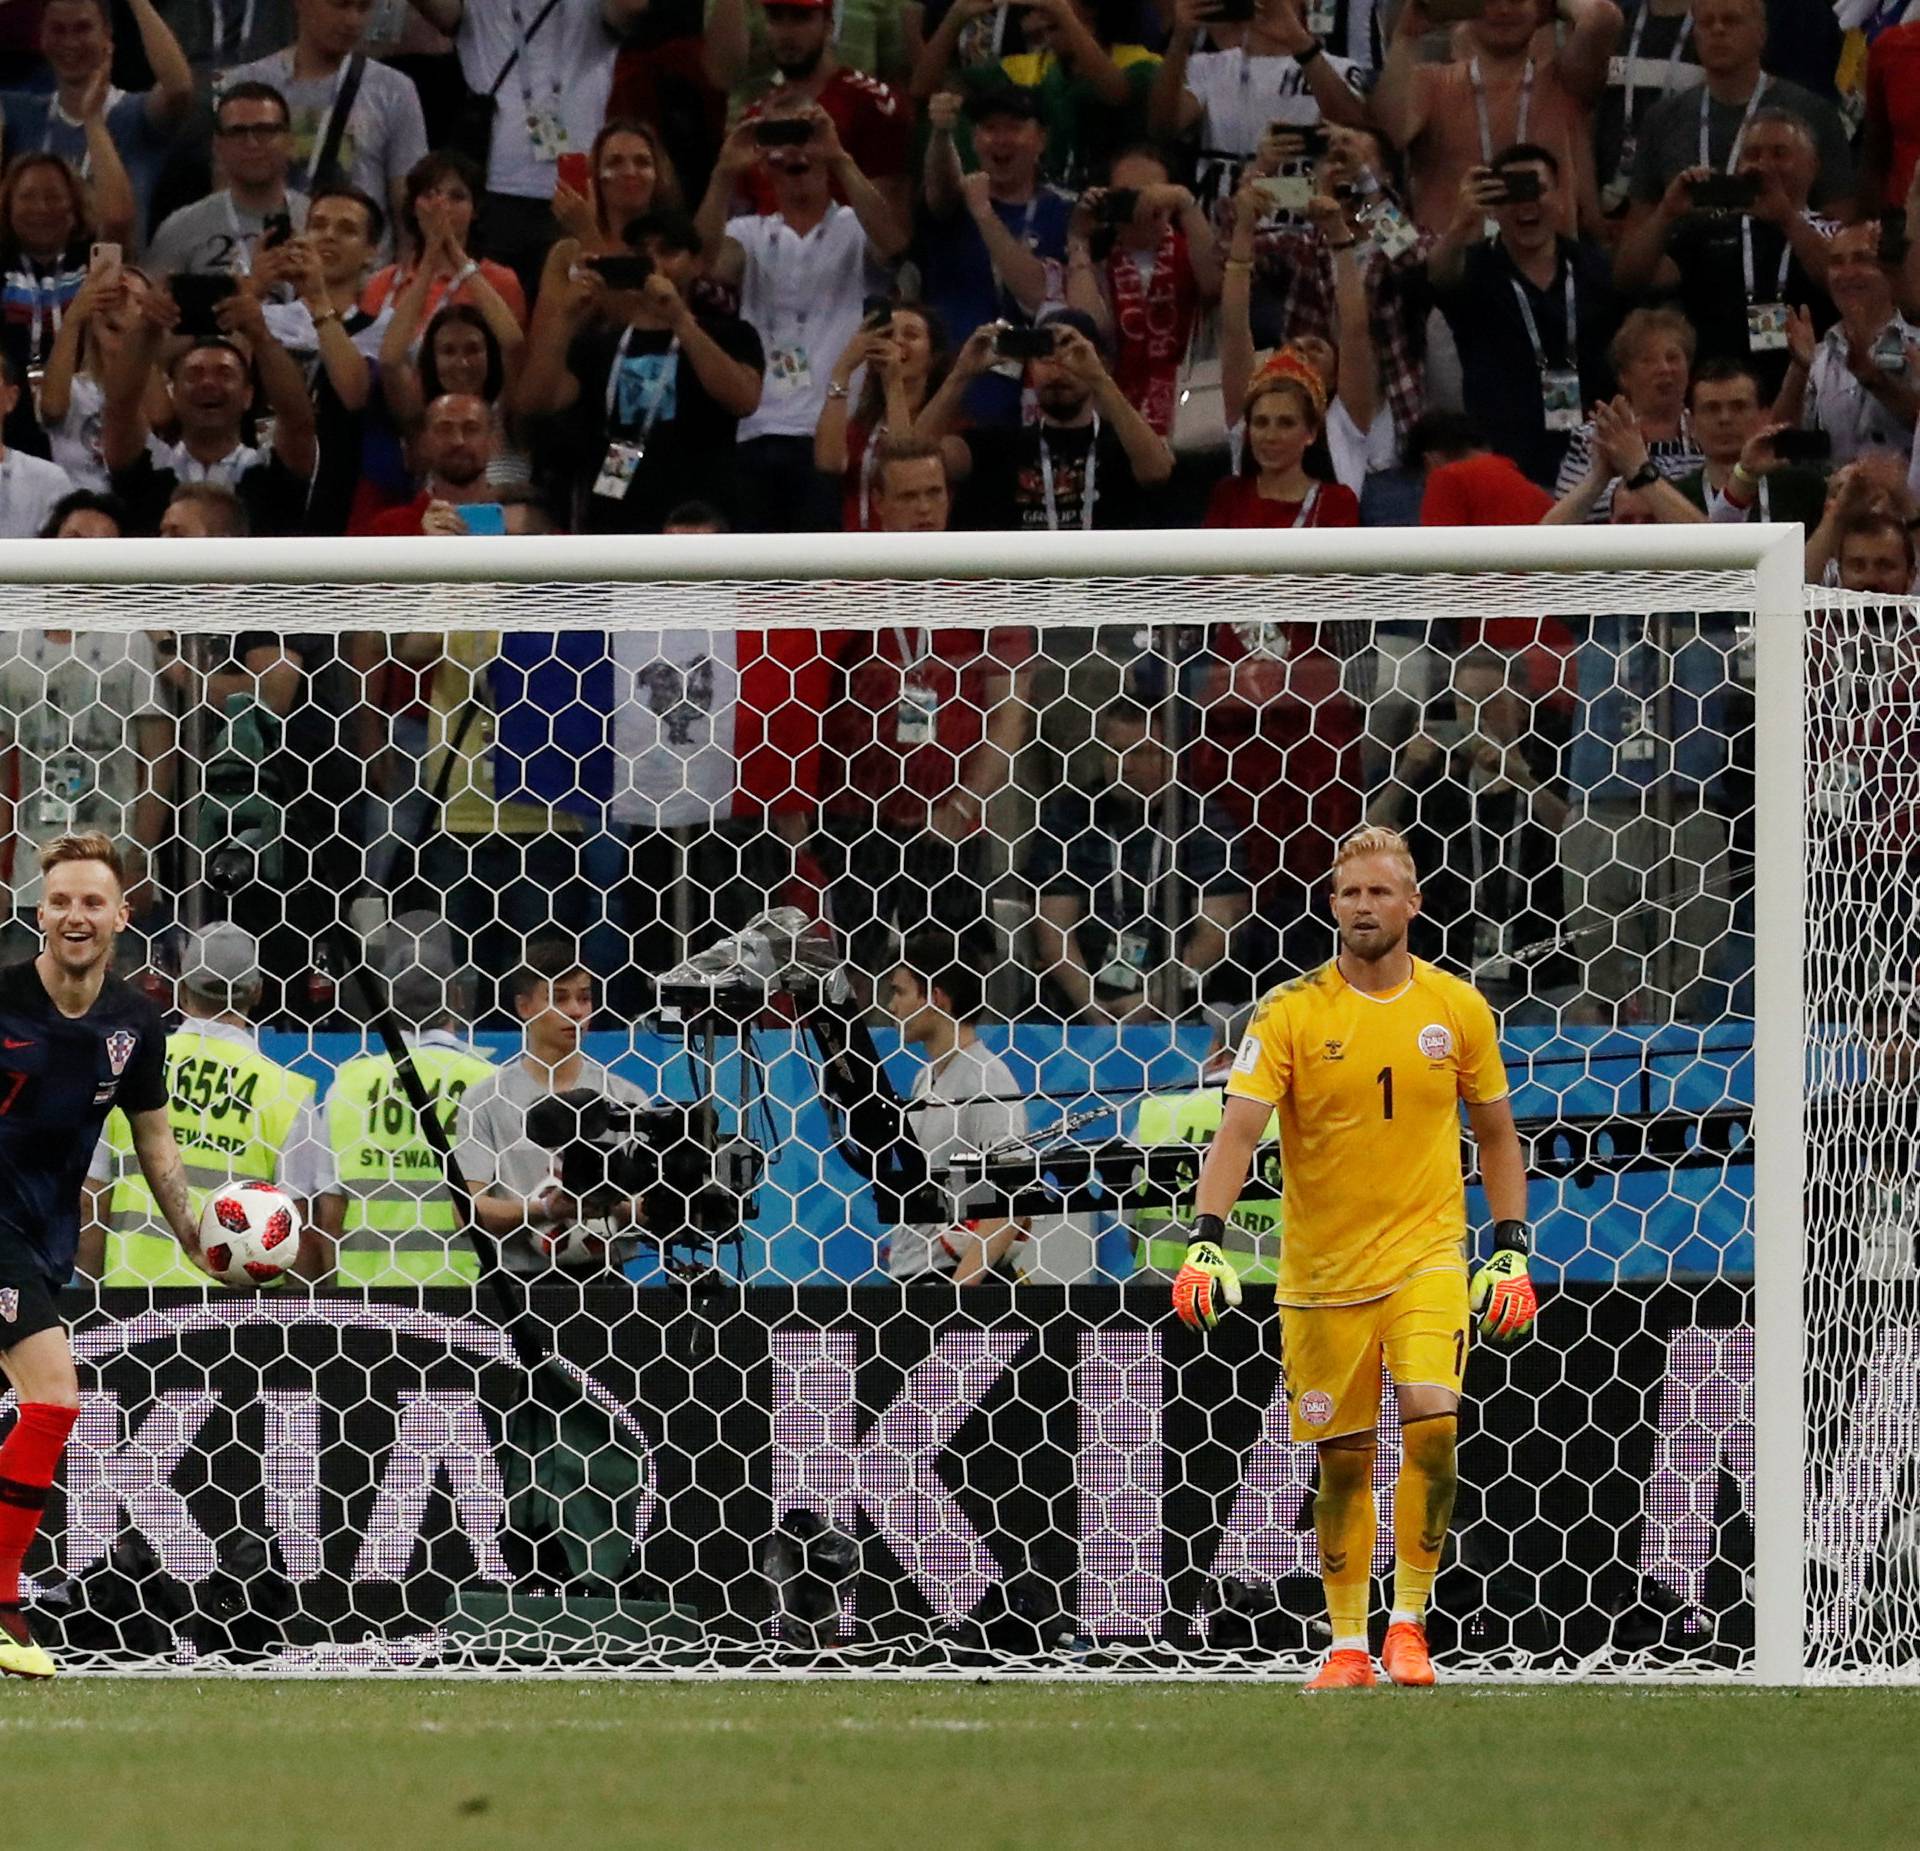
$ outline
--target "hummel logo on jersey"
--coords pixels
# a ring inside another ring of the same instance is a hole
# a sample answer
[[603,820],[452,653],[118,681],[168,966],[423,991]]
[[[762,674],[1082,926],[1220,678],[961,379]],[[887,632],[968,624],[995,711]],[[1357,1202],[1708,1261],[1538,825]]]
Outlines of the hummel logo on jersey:
[[1324,1058],[1329,1062],[1336,1062],[1342,1060],[1344,1056],[1344,1041],[1336,1039],[1327,1039],[1324,1044]]

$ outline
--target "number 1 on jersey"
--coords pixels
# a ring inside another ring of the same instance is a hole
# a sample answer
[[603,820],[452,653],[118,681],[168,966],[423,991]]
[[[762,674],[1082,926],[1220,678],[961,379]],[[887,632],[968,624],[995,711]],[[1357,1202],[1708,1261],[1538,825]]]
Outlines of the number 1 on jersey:
[[1391,1121],[1394,1116],[1394,1098],[1393,1073],[1390,1065],[1383,1067],[1375,1077],[1382,1090],[1382,1111],[1384,1120]]

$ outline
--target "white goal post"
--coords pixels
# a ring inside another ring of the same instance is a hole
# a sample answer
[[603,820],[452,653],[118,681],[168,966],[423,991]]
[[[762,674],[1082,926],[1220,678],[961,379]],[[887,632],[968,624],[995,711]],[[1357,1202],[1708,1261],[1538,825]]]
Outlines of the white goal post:
[[[0,544],[0,633],[58,626],[89,633],[170,630],[181,635],[356,633],[366,631],[879,630],[907,623],[925,631],[1031,625],[1037,632],[1141,631],[1144,652],[1167,664],[1161,700],[1180,699],[1184,669],[1175,645],[1149,638],[1180,625],[1201,629],[1245,617],[1265,625],[1356,626],[1370,661],[1378,627],[1494,617],[1548,621],[1644,616],[1655,611],[1732,613],[1751,628],[1751,1647],[1696,1667],[1655,1652],[1642,1658],[1572,1644],[1541,1652],[1538,1665],[1492,1652],[1487,1663],[1497,1674],[1612,1672],[1725,1674],[1730,1668],[1768,1685],[1801,1682],[1820,1671],[1808,1640],[1809,1450],[1806,1403],[1808,769],[1805,759],[1808,593],[1803,585],[1801,530],[1779,526],[499,539],[30,542]],[[771,1510],[815,1509],[897,1573],[917,1616],[923,1602],[936,1621],[973,1611],[978,1598],[1015,1567],[940,1513],[909,1520],[882,1508],[879,1479],[939,1501],[938,1453],[903,1454],[882,1468],[872,1463],[886,1419],[862,1428],[850,1400],[818,1414],[843,1454],[831,1482],[811,1478],[807,1458],[786,1452],[776,1430]],[[1083,1429],[1079,1462],[1068,1472],[1083,1506],[1105,1499],[1098,1523],[1081,1510],[1073,1593],[1060,1584],[1079,1656],[1052,1667],[1132,1675],[1246,1670],[1246,1664],[1203,1653],[1185,1660],[1156,1636],[1137,1640],[1109,1664],[1098,1655],[1107,1637],[1132,1637],[1129,1618],[1186,1585],[1170,1568],[1163,1587],[1137,1529],[1142,1500],[1186,1495],[1185,1464],[1160,1447],[1131,1448]],[[370,1601],[356,1622],[284,1662],[324,1668],[435,1663],[440,1612],[417,1603],[406,1576],[433,1555],[390,1470],[370,1496],[374,1526],[349,1551],[353,1576],[402,1588]],[[259,1398],[266,1408],[265,1448],[280,1448],[264,1474],[266,1521],[298,1587],[303,1573],[332,1574],[333,1543],[309,1533],[321,1495],[288,1460],[323,1429],[327,1388],[306,1388],[282,1364]],[[451,1406],[444,1376],[423,1364],[420,1382],[403,1389],[403,1425],[422,1452],[429,1487],[419,1496],[439,1498],[444,1490],[457,1528],[471,1541],[475,1575],[491,1584],[502,1581],[489,1500],[516,1495],[513,1471],[464,1477],[459,1447],[431,1422],[466,1417],[433,1412]],[[695,1545],[662,1548],[648,1565],[648,1593],[722,1612],[751,1611],[760,1630],[761,1657],[731,1641],[723,1651],[671,1633],[669,1669],[792,1668],[777,1646],[782,1638]],[[998,1419],[994,1381],[1013,1367],[1010,1330],[1055,1314],[1022,1311],[1022,1293],[1052,1286],[1010,1287],[960,1324],[977,1326],[940,1353],[964,1382],[977,1381],[948,1412],[961,1418]],[[806,1341],[775,1327],[769,1310],[768,1361],[779,1396],[783,1369],[804,1414],[816,1378],[842,1384],[820,1392],[854,1394],[855,1348],[851,1335],[832,1330]],[[1140,1371],[1160,1367],[1157,1341],[1075,1324],[1072,1339],[1082,1368],[1118,1385],[1145,1381]],[[120,1465],[87,1456],[83,1488],[68,1487],[69,1532],[83,1522],[97,1540],[122,1522]],[[660,1538],[696,1494],[649,1458],[632,1540]],[[824,1267],[817,1274],[752,1275],[796,1305],[807,1292],[842,1292],[852,1321],[878,1322],[875,1304],[859,1295],[899,1289],[853,1281],[837,1285]],[[167,1569],[189,1583],[206,1570],[185,1534],[207,1530],[192,1493],[157,1488],[184,1526],[172,1542],[149,1536]],[[157,1384],[169,1366],[151,1343],[156,1330],[206,1333],[212,1320],[182,1306],[178,1294],[160,1300],[136,1340],[149,1343],[140,1365]],[[133,1353],[118,1347],[136,1316],[130,1300],[75,1338],[82,1358]],[[1212,1566],[1242,1562],[1249,1580],[1289,1558],[1275,1535],[1262,1530],[1241,1556],[1223,1544]],[[739,1537],[730,1571],[742,1582],[759,1563],[762,1537]],[[645,1662],[646,1649],[555,1660],[589,1669]],[[850,1593],[842,1638],[879,1651],[885,1629],[869,1638]],[[1243,1448],[1276,1442],[1257,1417],[1233,1430]],[[920,1377],[904,1362],[886,1379],[910,1402]],[[1010,1655],[992,1640],[961,1663],[992,1668]],[[1261,1495],[1281,1499],[1298,1467],[1274,1466],[1277,1476]],[[672,1311],[662,1284],[656,1322],[695,1318],[687,1303]],[[176,1466],[195,1441],[186,1414],[177,1415]],[[1178,1396],[1176,1377],[1142,1388],[1159,1418],[1161,1393]],[[486,1662],[537,1665],[547,1644]],[[117,1433],[132,1434],[133,1421],[151,1410],[116,1407]],[[1573,698],[1567,683],[1526,697],[1541,705]],[[34,1557],[42,1587],[56,1580],[56,1562]],[[416,1332],[449,1307],[423,1301]],[[1060,1319],[1074,1317],[1073,1284],[1062,1287]],[[739,1442],[715,1415],[712,1445]],[[629,1382],[645,1387],[649,1365],[632,1361]],[[1215,1515],[1225,1537],[1240,1520],[1237,1514]],[[1073,1093],[1056,1071],[1049,1099]],[[610,1330],[607,1357],[615,1360],[625,1339]],[[481,1326],[493,1316],[484,1294],[475,1301]],[[1633,1211],[1648,1223],[1664,1198]],[[405,1639],[405,1647],[366,1646],[364,1640]],[[57,1563],[79,1567],[70,1541]],[[1920,1640],[1907,1648],[1906,1663],[1920,1662]],[[1028,1490],[1014,1471],[1009,1498]],[[1004,871],[1018,859],[1009,845],[999,864]],[[104,1426],[89,1443],[112,1448]],[[925,1659],[905,1657],[904,1669],[925,1669]],[[1229,1492],[1209,1490],[1224,1514]],[[1686,1111],[1677,1084],[1670,1109]],[[1045,1557],[1045,1542],[1035,1542],[1033,1561]]]

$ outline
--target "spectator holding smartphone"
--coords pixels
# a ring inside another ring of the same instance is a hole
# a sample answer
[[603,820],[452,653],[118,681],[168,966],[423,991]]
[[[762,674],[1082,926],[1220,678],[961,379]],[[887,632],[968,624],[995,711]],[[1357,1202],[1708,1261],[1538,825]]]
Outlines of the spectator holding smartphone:
[[[744,110],[742,120],[803,117],[816,106],[831,120],[838,142],[902,224],[912,219],[911,123],[905,102],[887,83],[842,63],[832,41],[844,8],[828,0],[777,0],[763,9],[773,70],[767,89]],[[753,207],[764,214],[775,209],[775,189],[770,171],[747,167],[738,176]],[[853,204],[837,173],[831,176],[837,201]],[[714,0],[722,21],[741,0]],[[715,40],[708,39],[708,68],[714,67]]]
[[[835,363],[823,414],[815,436],[815,466],[843,484],[843,524],[847,531],[868,531],[882,525],[878,503],[878,467],[883,448],[908,442],[918,417],[950,366],[943,331],[928,309],[902,304],[879,304]],[[858,405],[850,411],[852,382],[856,375],[864,378]],[[958,438],[946,440],[958,452]]]
[[551,525],[524,499],[503,506],[486,475],[492,443],[492,408],[473,395],[447,393],[427,406],[417,450],[426,481],[411,502],[377,515],[364,530],[375,535],[428,535],[521,534],[551,531]]
[[1676,487],[1717,522],[1771,521],[1798,522],[1810,532],[1821,522],[1825,486],[1816,468],[1795,465],[1822,462],[1831,449],[1823,434],[1797,431],[1774,423],[1755,368],[1737,359],[1707,361],[1695,374],[1691,393],[1692,429],[1705,458],[1702,469],[1676,483]]
[[[1367,122],[1366,106],[1355,86],[1353,62],[1330,52],[1306,24],[1302,0],[1253,0],[1250,7],[1231,0],[1178,0],[1173,29],[1149,96],[1148,130],[1163,142],[1194,133],[1201,149],[1200,191],[1208,197],[1230,197],[1242,165],[1255,152],[1269,123],[1308,126],[1327,122],[1359,127]],[[1210,49],[1195,50],[1203,31]]]
[[1848,132],[1837,108],[1807,89],[1762,69],[1768,33],[1767,0],[1698,0],[1693,10],[1693,34],[1705,80],[1698,87],[1673,93],[1649,111],[1638,134],[1631,188],[1630,231],[1644,214],[1656,208],[1677,174],[1696,166],[1724,174],[1738,170],[1747,132],[1762,107],[1785,109],[1805,123],[1818,150],[1818,175],[1811,192],[1814,205],[1837,219],[1848,216],[1855,187]]
[[[1607,265],[1599,249],[1561,234],[1569,206],[1559,157],[1543,145],[1515,144],[1500,153],[1491,167],[1471,167],[1461,182],[1453,220],[1429,256],[1427,271],[1460,353],[1465,397],[1494,449],[1511,457],[1543,488],[1554,482],[1572,434],[1584,420],[1586,406],[1612,396],[1613,378],[1607,350],[1619,318]],[[1481,230],[1490,215],[1498,228],[1498,238],[1487,242]]]
[[216,104],[214,136],[226,186],[168,216],[158,228],[145,257],[153,275],[248,273],[265,238],[280,241],[304,228],[308,199],[287,186],[293,151],[291,121],[284,96],[271,85],[250,81],[228,86]]
[[726,508],[734,501],[735,431],[760,403],[765,359],[759,335],[741,318],[694,306],[689,297],[704,271],[702,238],[685,214],[662,209],[631,224],[632,252],[583,259],[550,322],[555,339],[534,348],[512,398],[516,411],[529,418],[571,415],[563,452],[574,460],[571,487],[577,532],[658,532],[668,510],[692,497]]
[[[664,142],[649,122],[621,116],[603,124],[581,165],[584,190],[571,184],[569,166],[562,161],[554,199],[554,215],[569,235],[556,244],[563,270],[583,251],[596,254],[626,250],[622,235],[629,222],[659,206],[682,207],[680,182]],[[554,252],[548,253],[548,272],[553,269]]]
[[1120,388],[1100,357],[1097,325],[1081,310],[1063,309],[1050,313],[1036,329],[983,326],[966,341],[946,382],[921,417],[916,433],[923,438],[943,437],[954,430],[968,382],[999,360],[1022,362],[1039,413],[1037,422],[1019,429],[973,430],[963,438],[972,527],[1032,531],[1086,531],[1142,525],[1146,511],[1142,490],[1166,482],[1173,470],[1172,451]]
[[[1123,153],[1113,163],[1108,186],[1091,190],[1082,200],[1069,250],[1067,302],[1091,318],[1114,357],[1112,373],[1123,392],[1159,436],[1168,437],[1173,427],[1179,374],[1200,312],[1221,297],[1221,262],[1211,226],[1189,190],[1171,181],[1165,159],[1156,150],[1144,148]],[[1096,265],[1089,240],[1098,235],[1107,246]]]
[[[1597,229],[1600,210],[1594,171],[1590,112],[1605,88],[1622,21],[1614,0],[1486,0],[1477,10],[1426,0],[1410,0],[1400,10],[1372,104],[1374,119],[1410,163],[1413,215],[1423,230],[1444,232],[1470,170],[1495,164],[1495,151],[1513,142],[1543,147],[1554,159],[1573,213],[1567,224]],[[1455,23],[1451,55],[1439,63],[1420,61],[1430,35]],[[1566,33],[1555,47],[1541,50],[1541,29],[1565,21]]]
[[[209,482],[234,494],[255,534],[286,534],[302,532],[316,459],[315,412],[301,369],[270,331],[256,293],[242,285],[213,303],[211,324],[185,328],[189,338],[167,367],[171,408],[180,436],[171,443],[154,440],[147,394],[162,338],[173,331],[182,314],[171,294],[155,290],[140,299],[141,314],[107,373],[101,448],[117,495],[130,506],[136,532],[157,532],[163,512],[178,486]],[[255,368],[274,421],[270,447],[244,442],[244,420],[253,399]]]
[[[694,225],[718,282],[739,291],[742,317],[758,335],[766,358],[760,404],[741,423],[735,458],[742,525],[750,530],[833,530],[839,526],[838,496],[814,467],[813,436],[826,402],[832,364],[859,328],[865,300],[885,287],[881,269],[905,251],[910,233],[844,146],[833,119],[816,103],[803,114],[742,123],[725,142]],[[777,208],[770,214],[727,217],[728,206],[742,177],[758,167],[772,188]],[[830,190],[837,183],[850,203],[837,205]]]
[[102,250],[64,315],[41,381],[39,417],[49,443],[52,458],[80,487],[104,493],[110,481],[101,448],[105,377],[140,313],[139,303],[148,287],[145,277]]
[[1623,294],[1676,295],[1697,332],[1700,360],[1739,359],[1751,362],[1772,399],[1787,368],[1787,304],[1807,304],[1822,330],[1834,319],[1825,291],[1829,242],[1838,225],[1813,213],[1808,201],[1817,170],[1816,144],[1804,121],[1790,111],[1767,107],[1757,112],[1745,132],[1736,174],[1722,176],[1703,166],[1690,166],[1674,178],[1653,210],[1633,215],[1616,251],[1613,278]]
[[[979,170],[964,172],[956,139],[963,102],[953,91],[934,96],[928,108],[929,133],[923,182],[927,214],[921,223],[919,245],[926,298],[948,327],[969,328],[992,320],[1029,323],[1060,290],[1060,265],[1066,259],[1072,199],[1039,178],[1044,136],[1036,93],[1003,82],[977,89],[966,105]],[[1012,423],[1020,416],[1018,382],[990,372],[976,383],[967,408],[977,423]]]
[[1897,308],[1892,277],[1879,259],[1880,226],[1850,225],[1837,232],[1828,245],[1827,288],[1840,320],[1820,337],[1805,306],[1793,308],[1787,323],[1789,365],[1772,408],[1775,421],[1828,433],[1837,465],[1873,451],[1890,451],[1905,459],[1912,447],[1920,400],[1913,381],[1915,348],[1920,332]]

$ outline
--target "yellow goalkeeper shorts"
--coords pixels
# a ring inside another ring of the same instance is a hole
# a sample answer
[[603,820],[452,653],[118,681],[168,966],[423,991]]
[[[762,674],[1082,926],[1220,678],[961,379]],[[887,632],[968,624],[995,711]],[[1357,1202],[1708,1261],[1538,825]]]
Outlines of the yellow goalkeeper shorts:
[[1359,1304],[1329,1307],[1280,1307],[1283,1375],[1289,1400],[1291,1437],[1298,1443],[1313,1443],[1374,1428],[1378,1421],[1383,1363],[1396,1384],[1442,1387],[1460,1393],[1470,1328],[1467,1276],[1463,1269],[1448,1268],[1416,1274],[1387,1296]]

